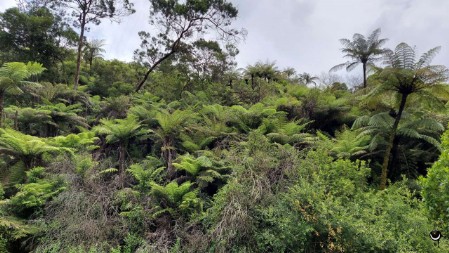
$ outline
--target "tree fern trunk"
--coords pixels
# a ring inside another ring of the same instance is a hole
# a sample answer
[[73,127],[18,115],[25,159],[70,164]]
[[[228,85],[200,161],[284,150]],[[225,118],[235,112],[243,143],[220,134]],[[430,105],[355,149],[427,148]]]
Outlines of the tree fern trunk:
[[[18,126],[18,110],[16,110],[14,118],[14,130],[19,131]],[[0,126],[1,128],[1,124]]]
[[125,168],[125,163],[126,157],[125,151],[126,153],[126,148],[125,143],[121,143],[120,145],[119,152],[119,166],[120,174],[122,174]]
[[175,172],[175,170],[173,164],[172,164],[176,154],[173,146],[173,141],[171,137],[166,137],[164,138],[163,149],[164,147],[163,155],[165,160],[167,164],[167,174],[168,178],[172,178],[174,176]]
[[251,86],[253,90],[255,89],[254,76],[254,74],[251,74]]
[[363,68],[363,88],[366,88],[367,86],[367,82],[366,78],[367,80],[366,73],[366,62],[362,64]]
[[399,108],[399,110],[394,123],[388,140],[388,144],[384,155],[380,180],[380,190],[384,190],[386,187],[387,178],[388,170],[388,164],[389,166],[391,152],[394,144],[394,140],[396,136],[396,132],[405,106],[408,94],[402,94],[401,101]]
[[394,140],[391,152],[391,158],[389,162],[388,169],[388,173],[387,177],[391,178],[389,179],[393,179],[397,178],[398,169],[397,171],[394,166],[395,164],[396,159],[398,159],[399,155],[399,147],[400,137],[396,135]]
[[0,127],[2,127],[3,120],[3,116],[4,100],[4,93],[5,93],[2,89],[0,92]]
[[127,142],[123,142],[120,144],[119,151],[119,183],[122,188],[124,187],[125,175],[125,168],[126,154]]

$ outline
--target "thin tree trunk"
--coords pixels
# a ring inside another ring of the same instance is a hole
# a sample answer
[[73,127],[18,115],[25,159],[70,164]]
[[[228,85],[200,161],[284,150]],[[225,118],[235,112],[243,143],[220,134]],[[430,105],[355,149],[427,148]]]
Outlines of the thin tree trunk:
[[391,153],[391,158],[389,162],[388,169],[388,173],[387,177],[388,177],[391,179],[395,179],[397,175],[396,175],[397,173],[393,166],[394,166],[394,161],[398,158],[398,154],[400,138],[399,136],[395,136],[395,139],[394,139],[392,148]]
[[123,173],[125,169],[126,153],[126,142],[125,144],[124,142],[120,144],[119,151],[119,173],[121,174]]
[[167,174],[168,178],[173,178],[175,173],[175,170],[173,164],[172,164],[175,157],[175,153],[172,140],[170,137],[166,137],[165,136],[163,145],[165,150],[164,151],[164,159],[166,160],[167,166]]
[[167,54],[152,65],[148,70],[141,81],[140,81],[136,87],[136,92],[140,91],[140,89],[141,89],[148,78],[151,72],[153,72],[156,67],[165,60],[173,54],[174,54],[174,51],[172,51],[168,53]]
[[21,161],[23,162],[25,169],[25,171],[28,171],[33,168],[40,163],[36,162],[41,160],[41,159],[31,155],[24,155],[22,156],[21,157]]
[[253,90],[255,89],[254,78],[254,74],[251,74],[251,86]]
[[0,127],[2,127],[3,119],[3,115],[4,101],[4,97],[5,91],[1,90],[0,91]]
[[408,94],[402,94],[400,106],[399,105],[399,110],[392,128],[389,138],[387,147],[384,155],[384,159],[382,164],[382,168],[380,180],[380,190],[384,190],[386,188],[388,169],[388,167],[390,159],[391,152],[394,144],[394,140],[396,136],[396,132],[405,106]]
[[127,142],[123,142],[120,144],[119,151],[119,183],[122,189],[124,187],[125,183],[125,168],[126,154]]
[[83,45],[84,36],[86,21],[86,13],[83,12],[81,15],[80,26],[80,34],[78,42],[77,55],[77,63],[74,81],[74,90],[76,90],[78,89],[79,81],[80,70],[81,62],[81,53]]
[[14,118],[14,130],[19,131],[18,126],[18,110],[16,110]]
[[363,88],[366,88],[367,86],[367,82],[366,78],[367,80],[366,73],[366,63],[364,63],[362,64],[363,68]]

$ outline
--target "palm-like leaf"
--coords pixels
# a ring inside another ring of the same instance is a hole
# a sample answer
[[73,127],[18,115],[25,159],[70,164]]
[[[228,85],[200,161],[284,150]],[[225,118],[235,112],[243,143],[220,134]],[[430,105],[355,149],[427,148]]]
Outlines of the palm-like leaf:
[[0,127],[2,123],[3,113],[3,103],[5,92],[10,89],[16,89],[20,91],[19,86],[24,85],[29,85],[30,83],[23,81],[26,79],[34,75],[39,74],[45,70],[40,63],[36,63],[30,62],[26,64],[18,62],[12,62],[6,63],[0,68]]
[[142,191],[149,191],[151,188],[151,183],[159,181],[163,172],[166,168],[157,166],[160,165],[160,161],[154,162],[157,159],[153,158],[153,162],[152,163],[140,164],[135,164],[131,165],[129,169],[127,169],[127,173],[128,171],[138,182],[137,188]]
[[87,42],[83,50],[83,57],[86,62],[91,66],[92,66],[93,61],[96,57],[97,58],[103,57],[103,53],[107,52],[102,48],[105,45],[104,40],[98,40],[94,39],[94,40]]
[[93,150],[99,147],[94,143],[98,140],[98,138],[93,131],[84,131],[78,134],[71,134],[64,136],[58,136],[51,139],[51,143],[57,146],[79,150]]
[[0,153],[2,153],[20,157],[25,157],[30,156],[35,157],[43,155],[45,153],[56,153],[66,151],[71,151],[71,149],[54,146],[48,143],[50,142],[43,138],[22,134],[23,133],[10,129],[0,129]]
[[45,69],[40,63],[30,62],[26,64],[21,62],[10,62],[4,64],[0,69],[0,90],[6,90],[13,87],[19,85],[23,81],[28,78],[32,76],[37,75],[44,71]]
[[37,126],[41,126],[41,128],[45,128],[46,125],[52,125],[56,126],[52,119],[51,115],[51,111],[39,108],[35,108],[25,107],[21,108],[14,106],[10,106],[5,109],[5,113],[8,117],[13,118],[18,122],[19,128],[22,132],[35,135],[38,130]]
[[372,92],[373,95],[382,94],[382,93],[392,91],[404,95],[414,94],[419,95],[421,91],[429,90],[447,80],[449,71],[445,66],[437,65],[430,65],[430,62],[439,50],[438,47],[431,49],[422,55],[419,60],[416,60],[415,49],[405,43],[400,43],[396,48],[394,52],[390,51],[385,58],[386,68],[378,70],[379,77],[382,82]]
[[192,212],[201,208],[202,204],[200,199],[197,195],[197,191],[192,189],[192,183],[188,181],[180,185],[174,181],[166,185],[162,186],[156,183],[151,183],[151,190],[150,194],[154,197],[158,205],[160,210],[154,213],[153,216],[157,217],[165,212],[167,212],[173,216],[178,216],[181,214],[188,214]]
[[52,119],[56,126],[60,127],[61,131],[62,125],[66,125],[72,128],[77,126],[85,128],[89,127],[85,118],[77,115],[82,111],[81,104],[75,104],[68,106],[62,103],[56,104],[51,104],[41,107],[42,109],[51,111],[51,115]]
[[196,158],[188,154],[178,157],[179,163],[173,163],[173,166],[177,169],[186,171],[192,179],[196,182],[200,189],[204,188],[218,179],[224,179],[227,168],[222,165],[222,164],[215,162],[210,158],[206,156],[200,156]]
[[[50,140],[33,136],[23,134],[23,133],[10,129],[6,129],[0,128],[0,158],[4,155],[10,157],[14,158],[11,162],[10,170],[7,172],[13,176],[9,179],[16,182],[22,182],[24,174],[23,171],[28,170],[37,165],[40,165],[42,158],[45,154],[57,154],[66,152],[73,155],[73,149],[59,146],[52,144]],[[7,178],[4,174],[1,178]]]
[[[372,151],[378,148],[380,143],[387,144],[387,140],[394,123],[394,119],[387,113],[379,113],[370,117],[368,116],[363,116],[357,119],[351,128],[358,131],[358,138],[366,136],[370,136],[371,138],[370,150]],[[444,129],[443,124],[432,118],[413,118],[413,115],[408,115],[406,114],[403,121],[399,126],[397,130],[397,136],[401,136],[409,138],[422,140],[430,144],[439,149],[440,148],[439,141],[433,136],[438,136]]]
[[312,74],[306,73],[305,72],[301,74],[300,73],[299,78],[300,82],[305,85],[312,84],[316,86],[317,82],[318,80],[319,82],[319,78],[315,76],[310,75]]
[[331,151],[336,153],[337,157],[346,158],[351,158],[356,156],[360,156],[366,153],[370,141],[370,137],[366,135],[361,135],[355,131],[353,131],[345,127],[340,131],[335,132],[335,140],[332,144]]
[[171,113],[164,111],[157,113],[155,117],[158,122],[159,126],[160,126],[159,131],[162,135],[166,135],[175,134],[179,133],[184,127],[188,121],[190,119],[191,119],[195,118],[195,114],[193,112],[189,111],[176,110]]
[[101,125],[94,127],[94,131],[102,135],[106,135],[106,142],[111,144],[113,143],[126,142],[132,138],[145,136],[146,134],[150,133],[150,130],[141,129],[142,127],[135,117],[129,117],[125,119],[112,119],[114,120],[102,119],[100,121]]
[[69,104],[74,104],[79,103],[88,108],[92,106],[89,95],[84,92],[80,91],[75,91],[65,84],[54,84],[46,82],[42,82],[39,86],[34,85],[25,87],[27,93],[30,94],[39,99],[46,104],[56,104],[60,103]]
[[273,142],[284,144],[303,145],[307,145],[311,144],[315,142],[316,138],[310,134],[305,132],[306,127],[308,126],[310,122],[294,121],[287,121],[285,114],[277,112],[276,114],[272,114],[271,117],[266,118],[262,119],[262,123],[257,130],[265,134]]
[[279,75],[279,71],[276,67],[274,62],[268,62],[264,63],[260,62],[258,62],[254,65],[250,65],[246,67],[245,74],[249,77],[254,77],[265,78],[266,80],[270,80],[274,79]]

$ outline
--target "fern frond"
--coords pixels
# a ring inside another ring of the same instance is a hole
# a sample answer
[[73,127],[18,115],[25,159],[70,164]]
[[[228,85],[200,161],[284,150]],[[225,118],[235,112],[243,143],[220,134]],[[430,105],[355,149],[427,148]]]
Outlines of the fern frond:
[[113,174],[118,172],[118,169],[114,168],[110,168],[102,170],[97,174],[102,175]]

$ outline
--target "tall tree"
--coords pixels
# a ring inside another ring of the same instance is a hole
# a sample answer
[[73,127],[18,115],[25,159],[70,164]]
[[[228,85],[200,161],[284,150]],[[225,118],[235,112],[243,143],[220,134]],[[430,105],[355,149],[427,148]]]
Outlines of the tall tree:
[[240,32],[229,27],[232,20],[236,18],[238,11],[233,5],[225,0],[188,0],[184,1],[176,0],[150,0],[151,5],[150,14],[150,24],[156,25],[161,30],[152,36],[149,32],[142,31],[138,33],[142,41],[141,48],[135,51],[135,57],[138,61],[143,62],[148,69],[143,77],[136,87],[137,92],[143,87],[151,72],[153,71],[163,62],[184,49],[186,44],[190,44],[202,37],[206,35],[208,30],[212,30],[216,31],[221,39],[237,39]]
[[82,53],[85,37],[85,33],[88,29],[89,24],[99,25],[102,19],[108,18],[112,21],[119,22],[121,17],[134,13],[133,4],[128,0],[52,0],[51,7],[56,10],[59,11],[63,14],[67,14],[67,12],[71,11],[71,16],[73,19],[73,26],[80,29],[77,45],[77,63],[74,81],[74,89],[78,89]]
[[56,64],[62,61],[71,54],[67,47],[75,45],[77,34],[58,16],[51,13],[49,9],[36,7],[28,10],[21,11],[17,8],[11,8],[0,14],[0,64],[7,62],[21,62],[36,61],[41,63],[51,72],[46,76],[53,81],[56,75],[50,71],[56,67]]
[[192,43],[192,45],[179,61],[181,63],[185,62],[195,74],[197,77],[208,78],[217,83],[222,77],[223,73],[231,69],[235,66],[234,57],[238,54],[238,50],[231,44],[226,45],[223,49],[217,41],[211,41],[203,39],[200,39]]
[[375,96],[388,93],[397,95],[398,101],[398,106],[397,111],[393,114],[395,115],[393,124],[390,129],[383,161],[380,182],[380,189],[386,189],[388,167],[392,150],[397,133],[398,127],[408,100],[411,95],[427,101],[432,104],[439,104],[439,100],[436,94],[443,92],[447,93],[441,83],[447,80],[449,71],[445,66],[439,65],[430,65],[433,58],[438,52],[441,47],[436,47],[426,52],[416,62],[415,50],[406,43],[400,43],[394,50],[386,53],[386,67],[377,73],[380,83],[368,96]]
[[339,40],[344,47],[340,50],[345,54],[344,57],[351,59],[344,63],[334,66],[330,71],[335,71],[345,67],[347,71],[353,70],[358,64],[362,63],[363,75],[363,87],[366,88],[367,84],[367,66],[372,65],[377,61],[381,60],[381,56],[386,52],[386,49],[382,48],[383,44],[388,40],[386,39],[379,39],[381,29],[379,28],[375,30],[366,38],[362,35],[357,33],[353,35],[353,41],[345,38]]

